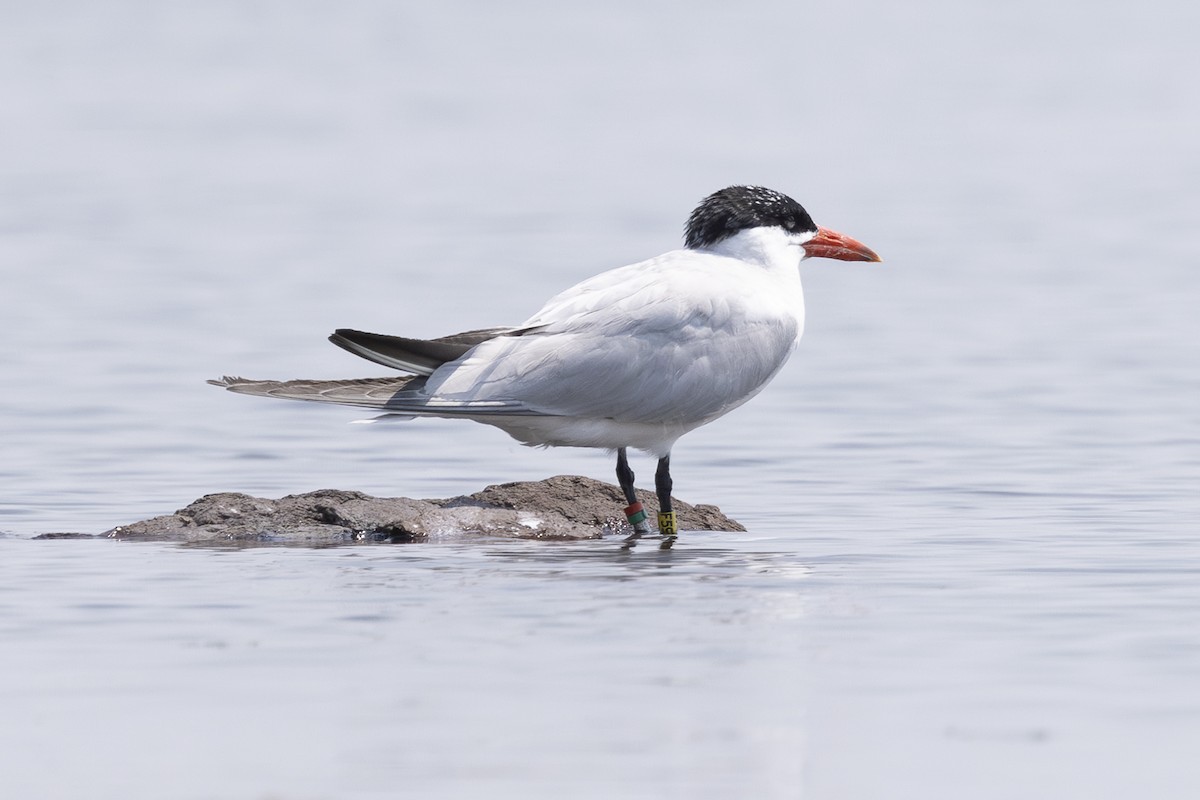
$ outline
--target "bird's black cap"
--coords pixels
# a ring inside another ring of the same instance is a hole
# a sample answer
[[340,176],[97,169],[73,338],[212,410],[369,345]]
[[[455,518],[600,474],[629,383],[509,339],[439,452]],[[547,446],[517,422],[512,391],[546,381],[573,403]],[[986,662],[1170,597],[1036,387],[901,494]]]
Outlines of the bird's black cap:
[[816,231],[817,227],[803,207],[790,197],[774,190],[755,186],[732,186],[716,192],[704,199],[689,217],[685,231],[685,244],[690,250],[710,247],[742,230],[757,227],[777,226],[789,231],[797,232]]

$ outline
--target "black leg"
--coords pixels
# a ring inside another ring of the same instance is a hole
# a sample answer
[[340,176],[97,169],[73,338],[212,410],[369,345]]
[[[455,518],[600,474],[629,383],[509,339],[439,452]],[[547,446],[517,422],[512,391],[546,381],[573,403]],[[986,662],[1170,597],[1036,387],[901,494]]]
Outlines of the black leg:
[[669,470],[670,456],[669,454],[659,459],[655,477],[656,492],[660,508],[658,519],[659,530],[664,536],[673,537],[677,535],[678,529],[676,518],[672,503],[671,495],[673,484]]
[[634,485],[635,476],[629,465],[627,458],[627,448],[619,448],[616,469],[616,473],[619,484],[623,492],[626,502],[631,505],[637,501]]
[[632,539],[650,532],[646,519],[646,515],[640,503],[638,502],[634,485],[635,476],[628,463],[626,448],[619,448],[616,470],[618,481],[628,505],[625,511],[628,520],[634,531]]

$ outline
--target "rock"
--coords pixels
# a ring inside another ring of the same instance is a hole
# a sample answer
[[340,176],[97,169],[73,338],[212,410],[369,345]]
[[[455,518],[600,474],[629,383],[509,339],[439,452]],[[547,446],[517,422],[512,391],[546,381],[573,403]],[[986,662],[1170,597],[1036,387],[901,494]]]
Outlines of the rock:
[[[631,532],[621,512],[626,504],[618,486],[586,477],[566,475],[554,477],[535,482],[516,482],[490,486],[470,497],[441,502],[451,505],[465,499],[492,506],[558,514],[580,524],[598,529],[604,533],[615,532],[627,535]],[[681,530],[745,531],[744,527],[724,514],[715,505],[699,504],[694,506],[672,498]],[[639,490],[638,496],[651,520],[655,519],[659,508],[656,496],[651,492]]]
[[[581,476],[559,476],[535,482],[519,482],[490,486],[472,495],[446,499],[377,498],[355,491],[326,489],[272,500],[236,493],[208,494],[175,513],[113,528],[100,536],[125,540],[157,540],[209,543],[225,542],[324,545],[368,541],[406,542],[462,534],[516,538],[555,539],[597,538],[605,534],[629,535],[630,530],[620,511],[625,504],[619,487]],[[681,530],[746,530],[712,505],[691,505],[674,500]],[[652,493],[638,494],[652,520],[658,505]],[[70,534],[46,534],[37,538],[67,538]]]

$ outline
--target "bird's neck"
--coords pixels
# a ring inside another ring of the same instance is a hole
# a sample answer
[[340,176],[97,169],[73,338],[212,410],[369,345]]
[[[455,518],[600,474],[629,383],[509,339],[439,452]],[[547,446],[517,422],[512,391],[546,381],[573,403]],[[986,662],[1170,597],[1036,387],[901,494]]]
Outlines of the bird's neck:
[[787,275],[797,275],[799,264],[804,254],[802,248],[795,243],[793,238],[779,228],[771,227],[760,227],[742,230],[708,248],[714,254],[720,255],[763,266],[769,271]]

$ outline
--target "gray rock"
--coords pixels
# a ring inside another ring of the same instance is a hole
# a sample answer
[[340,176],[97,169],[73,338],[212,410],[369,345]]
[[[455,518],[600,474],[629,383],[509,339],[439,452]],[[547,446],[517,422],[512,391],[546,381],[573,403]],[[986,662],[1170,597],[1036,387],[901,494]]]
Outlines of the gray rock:
[[[472,495],[446,499],[377,498],[355,491],[326,489],[272,500],[236,493],[209,494],[172,514],[116,527],[100,536],[125,540],[323,545],[368,541],[408,542],[463,534],[517,538],[550,539],[597,538],[605,534],[629,535],[630,530],[621,513],[624,502],[619,487],[582,476],[558,476],[540,481],[499,484]],[[674,500],[681,530],[744,531],[743,527],[711,505],[692,505]],[[638,493],[652,521],[658,506],[652,493]],[[67,538],[71,534],[46,534],[37,538]]]

